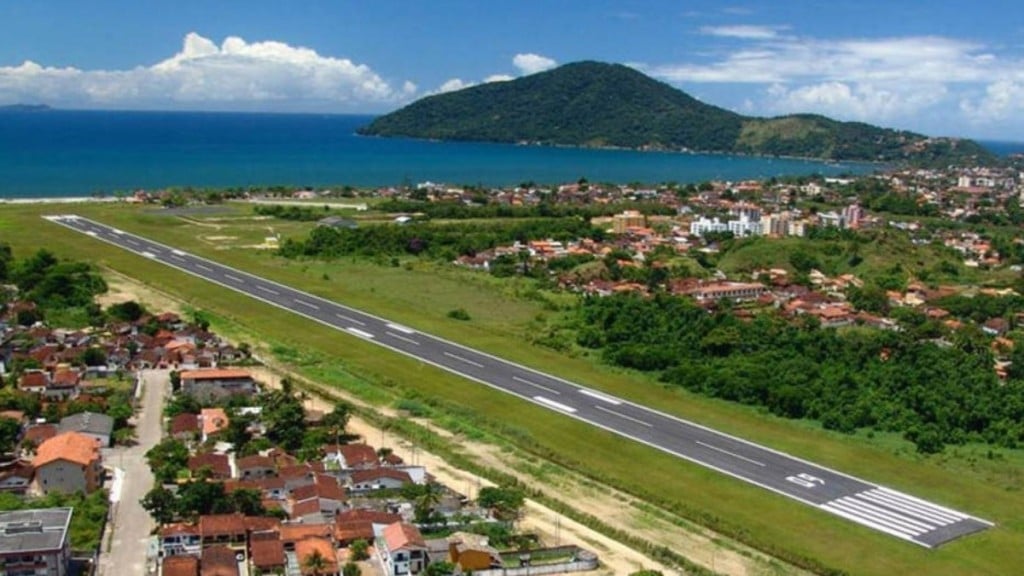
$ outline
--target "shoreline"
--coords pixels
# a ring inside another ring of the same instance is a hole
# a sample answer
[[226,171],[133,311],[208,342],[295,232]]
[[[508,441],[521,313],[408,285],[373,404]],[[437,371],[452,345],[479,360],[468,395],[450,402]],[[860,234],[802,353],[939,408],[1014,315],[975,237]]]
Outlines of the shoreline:
[[50,204],[81,203],[98,202],[103,203],[120,202],[125,200],[114,197],[82,197],[40,197],[0,198],[0,205],[5,204]]

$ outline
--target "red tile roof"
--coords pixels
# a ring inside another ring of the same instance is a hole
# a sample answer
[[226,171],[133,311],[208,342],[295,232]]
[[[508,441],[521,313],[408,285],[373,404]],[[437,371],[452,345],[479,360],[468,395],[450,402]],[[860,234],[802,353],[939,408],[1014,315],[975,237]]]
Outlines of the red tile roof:
[[200,532],[203,538],[222,536],[227,536],[246,535],[246,529],[245,518],[242,514],[236,513],[231,514],[204,515],[199,517],[199,526]]
[[181,380],[197,380],[247,378],[251,378],[251,374],[247,370],[233,369],[206,369],[200,370],[181,371],[180,376]]
[[190,555],[177,555],[165,557],[162,562],[162,569],[161,571],[163,576],[197,576],[199,573],[199,559]]
[[425,542],[420,532],[414,525],[403,522],[397,522],[386,527],[383,532],[383,536],[389,551],[412,548],[426,548]]
[[285,562],[284,547],[280,539],[268,539],[264,540],[255,540],[250,543],[250,552],[252,563],[257,569],[268,570],[279,567],[283,567]]
[[92,437],[75,432],[67,432],[53,437],[43,442],[38,446],[33,464],[37,468],[59,460],[65,460],[83,466],[89,466],[100,459],[99,441]]
[[188,469],[194,473],[198,472],[202,467],[209,467],[212,473],[214,478],[226,479],[231,477],[231,470],[228,456],[223,454],[205,453],[189,457],[187,465]]
[[199,431],[199,420],[197,414],[183,413],[175,416],[171,419],[170,426],[170,431],[171,435],[185,434]]
[[52,438],[57,435],[58,429],[56,425],[52,424],[43,424],[30,427],[26,430],[22,441],[30,441],[37,446],[46,440]]
[[202,565],[201,576],[239,576],[237,559],[235,551],[225,546],[214,546],[206,548],[202,551],[201,565]]
[[306,559],[310,556],[318,552],[324,558],[326,567],[325,572],[330,573],[337,572],[337,552],[331,542],[324,538],[310,537],[296,542],[295,547],[296,556],[299,560],[302,572],[302,574],[313,574],[313,570],[306,568]]

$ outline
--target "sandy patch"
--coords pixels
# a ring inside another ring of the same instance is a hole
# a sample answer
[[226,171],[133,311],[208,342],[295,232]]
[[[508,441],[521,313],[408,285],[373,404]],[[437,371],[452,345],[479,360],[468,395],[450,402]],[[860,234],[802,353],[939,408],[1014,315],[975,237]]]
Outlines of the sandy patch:
[[180,315],[183,314],[183,303],[168,295],[146,286],[131,278],[111,269],[104,269],[103,273],[108,285],[108,291],[104,294],[97,296],[95,300],[101,307],[105,308],[113,304],[134,301],[140,304],[152,313],[174,312]]

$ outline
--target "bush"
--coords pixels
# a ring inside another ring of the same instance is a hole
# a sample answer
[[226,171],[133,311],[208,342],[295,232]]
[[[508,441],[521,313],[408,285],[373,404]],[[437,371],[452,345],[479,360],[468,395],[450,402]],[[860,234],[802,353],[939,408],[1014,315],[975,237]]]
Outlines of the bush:
[[469,314],[465,309],[461,308],[457,308],[449,311],[446,315],[450,318],[462,321],[469,321],[471,318]]

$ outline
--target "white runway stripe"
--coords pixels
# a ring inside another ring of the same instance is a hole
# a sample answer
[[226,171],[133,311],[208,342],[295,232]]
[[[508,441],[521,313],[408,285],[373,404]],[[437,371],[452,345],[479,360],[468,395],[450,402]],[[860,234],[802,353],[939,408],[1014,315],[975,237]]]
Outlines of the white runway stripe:
[[861,497],[882,505],[939,525],[946,525],[954,523],[959,519],[949,517],[939,512],[928,510],[923,510],[920,506],[887,497],[874,491],[870,491],[858,495]]
[[894,522],[899,523],[908,527],[924,531],[930,531],[936,527],[932,524],[928,524],[893,511],[874,505],[854,497],[842,498],[838,500],[856,508],[890,519]]
[[914,528],[909,528],[898,523],[888,518],[877,515],[850,505],[841,501],[837,500],[828,504],[830,507],[842,510],[847,513],[861,518],[874,523],[886,526],[891,529],[905,533],[911,536],[917,536],[927,531]]
[[821,508],[831,513],[846,519],[884,533],[906,540],[913,540],[914,537],[902,531],[899,531],[846,512],[841,509],[832,507],[830,504],[822,504]]
[[913,503],[920,505],[925,506],[929,509],[949,515],[959,520],[965,519],[970,517],[962,513],[918,498],[913,496],[882,487],[878,487],[878,491],[890,496]]

